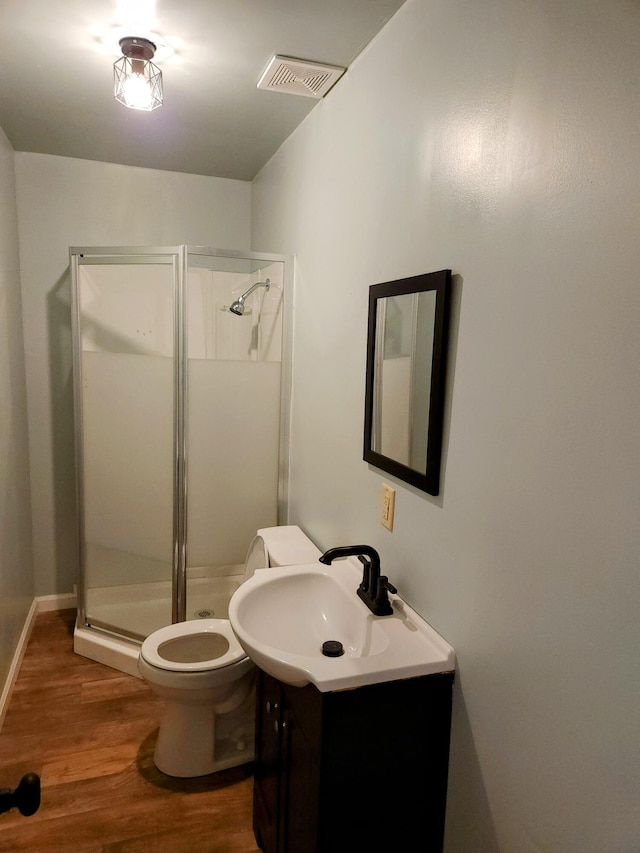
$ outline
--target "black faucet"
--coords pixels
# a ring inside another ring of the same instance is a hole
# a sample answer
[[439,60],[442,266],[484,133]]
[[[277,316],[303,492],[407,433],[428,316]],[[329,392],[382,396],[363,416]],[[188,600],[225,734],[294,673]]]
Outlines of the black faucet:
[[388,598],[388,592],[397,593],[396,589],[389,581],[387,577],[380,574],[380,558],[378,552],[369,545],[357,545],[332,548],[328,550],[319,558],[320,562],[329,565],[335,559],[351,556],[357,556],[364,565],[363,578],[361,583],[357,590],[358,595],[375,616],[392,615],[393,610]]

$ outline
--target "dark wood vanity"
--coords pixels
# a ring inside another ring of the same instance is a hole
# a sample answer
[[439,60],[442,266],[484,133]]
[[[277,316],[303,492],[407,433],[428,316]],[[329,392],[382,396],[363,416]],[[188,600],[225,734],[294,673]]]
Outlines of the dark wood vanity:
[[260,671],[258,683],[255,780],[254,785],[254,831],[259,846],[267,853],[371,853],[402,850],[429,853],[442,851],[447,781],[453,673],[443,673],[324,693],[312,686],[291,687]]

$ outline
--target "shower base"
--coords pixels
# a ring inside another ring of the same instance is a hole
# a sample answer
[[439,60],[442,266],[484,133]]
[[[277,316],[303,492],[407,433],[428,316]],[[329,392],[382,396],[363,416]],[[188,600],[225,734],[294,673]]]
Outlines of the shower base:
[[[141,642],[118,635],[118,629],[124,632],[146,636],[171,623],[171,602],[172,586],[170,581],[160,581],[89,589],[86,598],[87,621],[116,626],[112,632],[95,626],[76,624],[74,632],[74,651],[78,654],[138,678],[137,663]],[[243,566],[225,568],[237,572],[219,577],[193,577],[187,579],[187,619],[216,618],[228,619],[228,603],[233,593],[241,583]]]

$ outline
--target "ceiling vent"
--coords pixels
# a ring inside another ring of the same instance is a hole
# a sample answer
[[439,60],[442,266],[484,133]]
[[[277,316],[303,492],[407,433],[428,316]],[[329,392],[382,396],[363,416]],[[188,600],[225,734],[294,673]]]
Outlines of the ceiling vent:
[[315,63],[283,56],[274,55],[259,81],[257,87],[265,90],[321,99],[343,74],[346,69],[342,67]]

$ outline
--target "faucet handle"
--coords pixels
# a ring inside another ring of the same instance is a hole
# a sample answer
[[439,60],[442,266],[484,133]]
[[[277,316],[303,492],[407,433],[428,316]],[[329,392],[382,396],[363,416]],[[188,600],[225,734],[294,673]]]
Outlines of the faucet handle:
[[375,594],[374,604],[375,608],[374,612],[377,615],[390,615],[394,612],[388,597],[388,592],[397,593],[396,587],[390,583],[387,576],[380,576]]
[[393,594],[397,594],[397,588],[391,583],[389,581],[387,576],[381,576],[380,580],[381,582],[381,586]]

